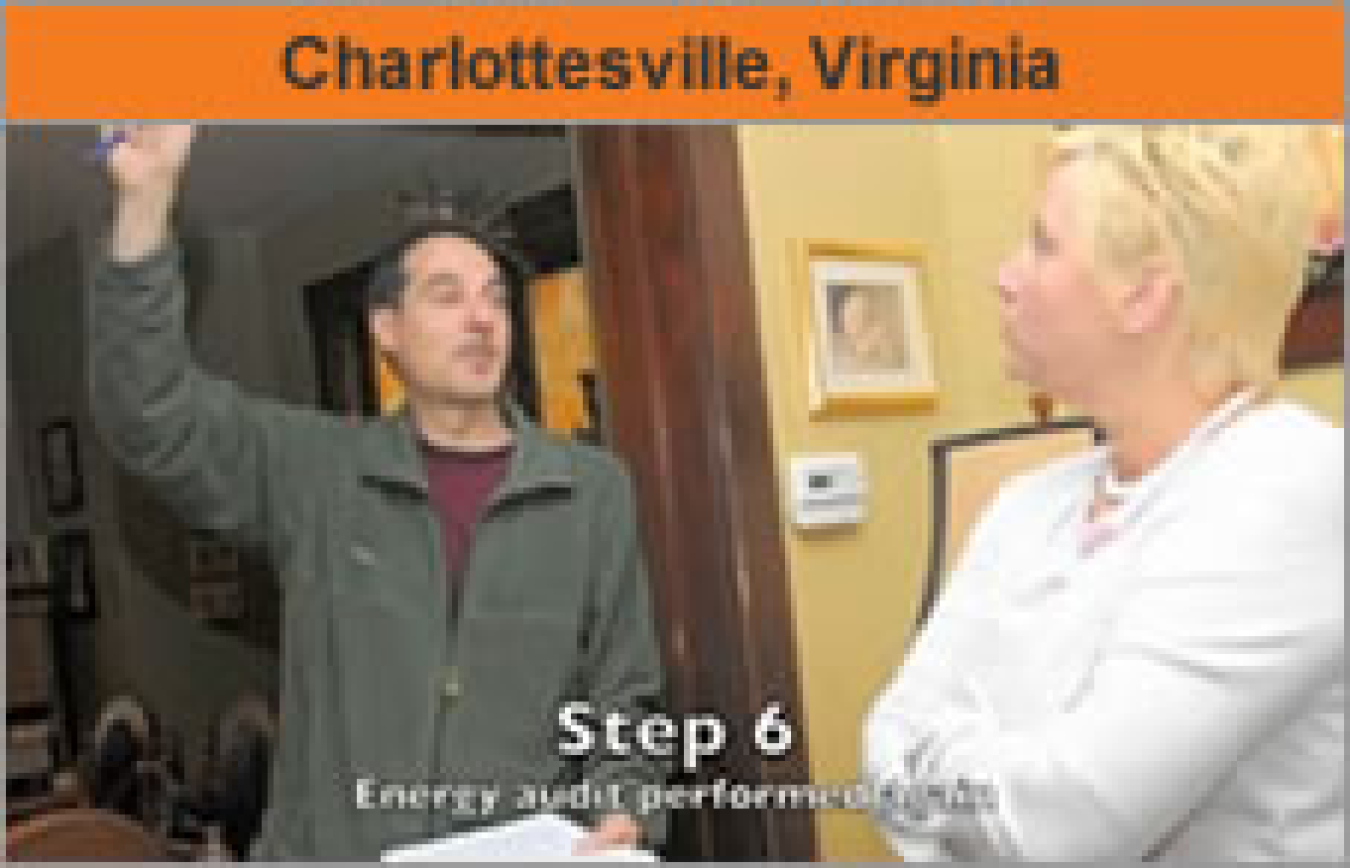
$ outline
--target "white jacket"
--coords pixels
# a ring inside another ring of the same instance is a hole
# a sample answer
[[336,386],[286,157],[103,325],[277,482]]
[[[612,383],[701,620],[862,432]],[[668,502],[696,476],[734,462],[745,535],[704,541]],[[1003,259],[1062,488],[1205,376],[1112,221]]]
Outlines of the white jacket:
[[1238,413],[1227,426],[1214,418],[1149,476],[1119,515],[1114,537],[1090,550],[1084,544],[1086,510],[1109,453],[1101,448],[1010,482],[981,518],[927,625],[865,723],[864,772],[873,781],[906,785],[962,779],[991,788],[992,810],[937,806],[926,813],[884,809],[877,814],[893,845],[907,860],[1056,861],[1342,861],[1344,849],[1343,434],[1296,405],[1280,401],[1240,410],[1232,403],[1217,416]]

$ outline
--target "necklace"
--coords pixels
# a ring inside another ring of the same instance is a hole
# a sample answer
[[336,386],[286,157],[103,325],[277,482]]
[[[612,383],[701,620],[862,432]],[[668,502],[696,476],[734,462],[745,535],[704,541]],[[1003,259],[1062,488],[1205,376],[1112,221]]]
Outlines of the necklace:
[[1195,429],[1178,448],[1160,466],[1130,482],[1122,482],[1118,477],[1108,451],[1097,478],[1098,494],[1106,505],[1105,513],[1094,517],[1089,517],[1082,528],[1081,544],[1084,553],[1094,550],[1115,537],[1132,516],[1140,511],[1149,489],[1155,488],[1170,468],[1176,465],[1183,457],[1230,423],[1247,408],[1258,401],[1261,396],[1257,390],[1247,389],[1236,394]]

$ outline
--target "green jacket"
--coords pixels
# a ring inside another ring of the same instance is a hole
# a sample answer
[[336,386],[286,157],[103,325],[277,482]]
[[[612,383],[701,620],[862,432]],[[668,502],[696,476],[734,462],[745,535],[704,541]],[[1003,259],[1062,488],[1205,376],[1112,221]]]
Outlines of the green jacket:
[[[377,859],[382,849],[518,816],[517,785],[590,784],[589,793],[617,793],[644,828],[646,846],[658,845],[665,825],[659,812],[639,813],[638,790],[665,778],[663,762],[601,749],[585,760],[559,757],[557,709],[566,698],[588,701],[596,712],[646,713],[658,709],[662,675],[629,478],[615,459],[597,450],[551,437],[511,411],[516,445],[506,478],[476,530],[457,623],[447,616],[447,584],[437,522],[410,416],[351,421],[249,395],[193,364],[184,323],[185,295],[176,248],[168,245],[137,263],[99,262],[89,294],[90,394],[97,428],[120,463],[149,480],[188,524],[228,535],[266,551],[282,579],[284,608],[279,742],[273,765],[268,815],[252,856],[262,859]],[[495,786],[500,799],[492,811],[454,800],[468,790],[429,791],[423,804],[381,802],[369,784]]]

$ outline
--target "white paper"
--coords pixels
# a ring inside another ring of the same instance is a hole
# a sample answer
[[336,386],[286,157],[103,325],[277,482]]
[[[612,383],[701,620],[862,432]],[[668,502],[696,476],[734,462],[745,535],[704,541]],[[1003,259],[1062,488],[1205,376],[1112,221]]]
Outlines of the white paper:
[[589,862],[602,861],[657,862],[657,858],[649,852],[630,849],[612,849],[580,856],[574,855],[574,847],[587,833],[583,827],[559,815],[546,813],[459,835],[451,836],[387,850],[382,855],[382,862],[452,862],[461,861],[484,862],[502,861],[519,862]]

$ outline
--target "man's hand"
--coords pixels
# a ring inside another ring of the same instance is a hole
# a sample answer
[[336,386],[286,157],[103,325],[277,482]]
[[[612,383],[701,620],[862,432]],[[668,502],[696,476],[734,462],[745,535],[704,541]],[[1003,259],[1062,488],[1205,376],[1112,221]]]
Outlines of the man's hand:
[[109,150],[105,166],[118,194],[117,213],[111,240],[111,254],[117,261],[133,261],[150,253],[165,240],[168,230],[169,218],[181,174],[196,130],[192,124],[168,125],[128,125],[105,128],[105,135],[120,134],[124,139]]
[[108,152],[107,163],[109,174],[123,196],[172,195],[187,157],[195,132],[194,124],[169,124],[147,125],[112,125],[104,130],[107,135],[121,134],[123,140]]
[[631,816],[621,813],[613,813],[604,816],[575,847],[574,855],[582,856],[612,849],[637,849],[641,838],[641,828]]

